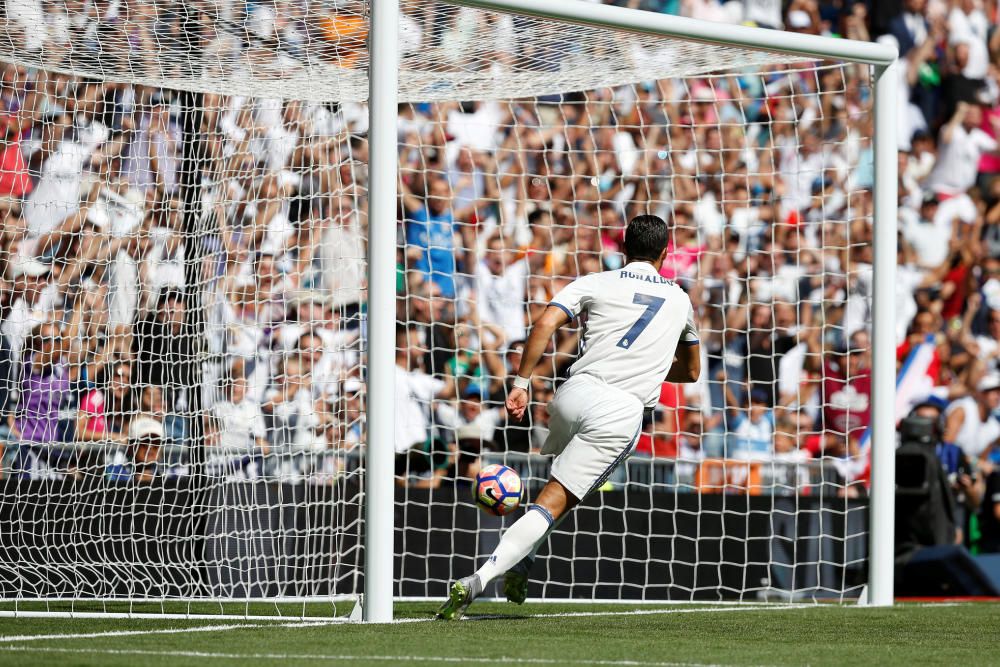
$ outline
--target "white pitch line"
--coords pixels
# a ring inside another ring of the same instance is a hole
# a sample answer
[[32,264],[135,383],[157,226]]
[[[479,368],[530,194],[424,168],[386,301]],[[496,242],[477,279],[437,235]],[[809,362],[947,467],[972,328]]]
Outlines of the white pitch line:
[[[118,637],[198,633],[260,628],[304,628],[346,624],[343,619],[329,619],[331,620],[272,623],[231,624],[144,630],[127,630],[84,633],[0,636],[0,644],[46,640],[111,638]],[[666,609],[644,609],[594,612],[564,612],[520,615],[489,614],[468,616],[462,621],[513,620],[527,620],[559,618],[609,617],[731,612],[770,611],[796,609],[803,609],[802,605],[766,605],[754,606],[740,605],[742,606]],[[434,617],[398,619],[393,624],[433,622]],[[8,650],[5,646],[1,650]]]
[[489,620],[508,619],[512,620],[523,619],[573,618],[588,617],[633,616],[672,614],[707,613],[714,613],[738,611],[742,612],[797,609],[805,608],[800,605],[774,605],[762,606],[745,606],[669,609],[643,609],[623,611],[588,612],[564,612],[535,614],[522,616],[501,614],[471,615],[462,620]]
[[[101,649],[26,647],[8,647],[0,650],[10,652],[134,656],[257,660],[320,661],[332,661],[355,662],[364,661],[432,663],[539,665],[582,664],[578,659],[520,658],[498,657],[483,658],[459,656],[367,655],[255,653],[249,654],[195,651],[160,651],[133,649]],[[724,667],[717,664],[621,660],[589,660],[582,663],[604,667]]]
[[205,626],[195,626],[187,628],[174,628],[143,630],[129,630],[64,634],[0,636],[0,643],[11,643],[42,640],[83,639],[148,635],[161,635],[212,632],[239,629],[266,628],[310,627],[338,624],[343,621],[322,621],[287,623],[272,623],[232,624]]

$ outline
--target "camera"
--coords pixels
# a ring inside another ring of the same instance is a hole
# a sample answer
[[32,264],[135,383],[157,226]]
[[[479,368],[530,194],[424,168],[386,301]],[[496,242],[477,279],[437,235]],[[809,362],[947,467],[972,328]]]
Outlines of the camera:
[[938,441],[937,425],[936,420],[927,417],[916,415],[909,415],[900,422],[899,429],[901,444],[917,444],[927,446],[935,446]]

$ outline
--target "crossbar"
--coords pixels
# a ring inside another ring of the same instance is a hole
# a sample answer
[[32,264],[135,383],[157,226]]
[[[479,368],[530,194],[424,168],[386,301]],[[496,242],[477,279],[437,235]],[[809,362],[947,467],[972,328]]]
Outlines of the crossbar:
[[552,19],[573,23],[700,42],[708,44],[749,48],[770,52],[877,65],[888,65],[897,59],[898,53],[896,47],[870,42],[826,37],[739,25],[711,22],[578,0],[443,0],[451,4],[493,11]]

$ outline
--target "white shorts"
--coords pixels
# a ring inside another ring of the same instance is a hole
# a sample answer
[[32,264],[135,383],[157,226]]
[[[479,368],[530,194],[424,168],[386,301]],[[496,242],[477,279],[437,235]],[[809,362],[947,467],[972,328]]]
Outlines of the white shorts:
[[636,445],[641,429],[644,405],[638,398],[589,375],[574,375],[559,388],[547,409],[550,416],[549,432],[541,454],[555,455],[550,474],[578,499],[583,499],[590,491],[603,485],[614,469],[630,455]]

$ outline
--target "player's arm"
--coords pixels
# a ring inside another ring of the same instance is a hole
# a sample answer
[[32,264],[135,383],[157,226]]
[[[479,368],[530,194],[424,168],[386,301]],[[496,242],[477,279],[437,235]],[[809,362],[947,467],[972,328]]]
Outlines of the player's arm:
[[698,327],[694,317],[693,307],[689,307],[687,321],[676,348],[673,362],[665,378],[666,381],[674,383],[695,383],[699,378],[701,371],[700,343],[698,335]]
[[680,343],[677,348],[673,362],[665,380],[674,383],[693,383],[699,379],[701,371],[700,343],[686,344]]
[[516,420],[522,419],[528,404],[528,396],[527,391],[532,373],[539,362],[553,334],[562,326],[570,321],[570,316],[562,306],[549,305],[534,324],[524,347],[515,385],[506,402],[506,408]]

